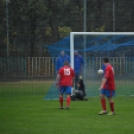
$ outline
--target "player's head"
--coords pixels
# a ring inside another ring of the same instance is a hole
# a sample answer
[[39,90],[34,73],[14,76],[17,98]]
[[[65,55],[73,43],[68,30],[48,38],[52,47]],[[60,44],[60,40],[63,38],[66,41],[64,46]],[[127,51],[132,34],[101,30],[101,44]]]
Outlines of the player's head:
[[68,61],[64,61],[64,65],[66,66],[70,66],[69,62]]
[[74,52],[74,55],[78,55],[78,51],[76,49]]
[[108,57],[104,57],[103,60],[104,63],[109,63],[109,58]]
[[62,50],[60,54],[62,55],[60,56],[62,56],[66,55],[65,54],[64,50],[63,52]]
[[79,76],[79,79],[82,80],[83,79],[82,76]]

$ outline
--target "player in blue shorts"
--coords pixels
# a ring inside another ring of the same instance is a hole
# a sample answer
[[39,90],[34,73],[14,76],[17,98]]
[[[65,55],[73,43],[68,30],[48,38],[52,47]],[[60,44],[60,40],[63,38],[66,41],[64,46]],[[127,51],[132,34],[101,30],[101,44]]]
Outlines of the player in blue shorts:
[[70,66],[68,61],[65,61],[64,64],[64,66],[59,69],[56,80],[56,83],[59,83],[56,85],[60,85],[59,88],[60,94],[59,99],[60,105],[60,109],[63,109],[63,94],[66,93],[66,109],[69,109],[71,98],[70,99],[71,91],[71,87],[74,82],[74,78],[75,76],[74,71]]
[[113,115],[115,114],[114,109],[114,105],[113,96],[115,96],[115,87],[114,76],[114,72],[113,67],[109,64],[109,60],[108,57],[105,57],[103,60],[104,64],[103,69],[104,72],[101,85],[100,88],[100,100],[101,98],[102,111],[98,113],[100,115],[107,114],[106,103],[105,96],[107,97],[109,102],[111,112],[110,110],[110,113],[107,115]]

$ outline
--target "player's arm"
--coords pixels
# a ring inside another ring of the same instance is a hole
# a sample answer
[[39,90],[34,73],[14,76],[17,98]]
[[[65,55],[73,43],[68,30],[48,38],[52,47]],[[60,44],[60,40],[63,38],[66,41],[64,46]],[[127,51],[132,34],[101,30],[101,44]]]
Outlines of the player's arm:
[[102,84],[101,82],[100,90],[103,89],[103,88],[106,83],[109,76],[109,72],[107,68],[106,68],[104,76],[102,79]]
[[75,77],[73,77],[72,80],[72,87],[74,87]]
[[81,55],[81,68],[83,71],[84,65],[84,59]]
[[58,85],[60,78],[60,74],[58,72],[56,79],[56,85]]
[[107,78],[105,77],[103,78],[102,79],[102,84],[101,82],[100,90],[103,89],[104,86],[107,81]]
[[81,60],[83,67],[84,65],[84,58],[82,56]]

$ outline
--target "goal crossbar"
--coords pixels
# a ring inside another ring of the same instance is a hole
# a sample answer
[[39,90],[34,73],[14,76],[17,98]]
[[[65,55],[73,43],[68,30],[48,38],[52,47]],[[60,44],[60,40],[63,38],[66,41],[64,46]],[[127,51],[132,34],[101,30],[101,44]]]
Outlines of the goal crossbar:
[[[134,32],[70,32],[70,53],[71,63],[71,67],[74,68],[74,57],[73,59],[74,55],[74,36],[77,35],[134,35]],[[84,43],[84,47],[86,50],[86,43]]]

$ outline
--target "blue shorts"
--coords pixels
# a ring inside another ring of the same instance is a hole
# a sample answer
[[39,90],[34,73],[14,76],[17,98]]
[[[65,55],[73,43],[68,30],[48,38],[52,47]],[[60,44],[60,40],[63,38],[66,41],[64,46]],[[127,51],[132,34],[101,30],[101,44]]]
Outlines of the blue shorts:
[[109,98],[110,97],[116,96],[115,95],[115,90],[102,89],[100,92],[100,94],[102,94]]
[[71,88],[73,87],[69,86],[60,86],[60,90],[59,88],[60,94],[64,94],[64,91],[67,95],[71,95]]

